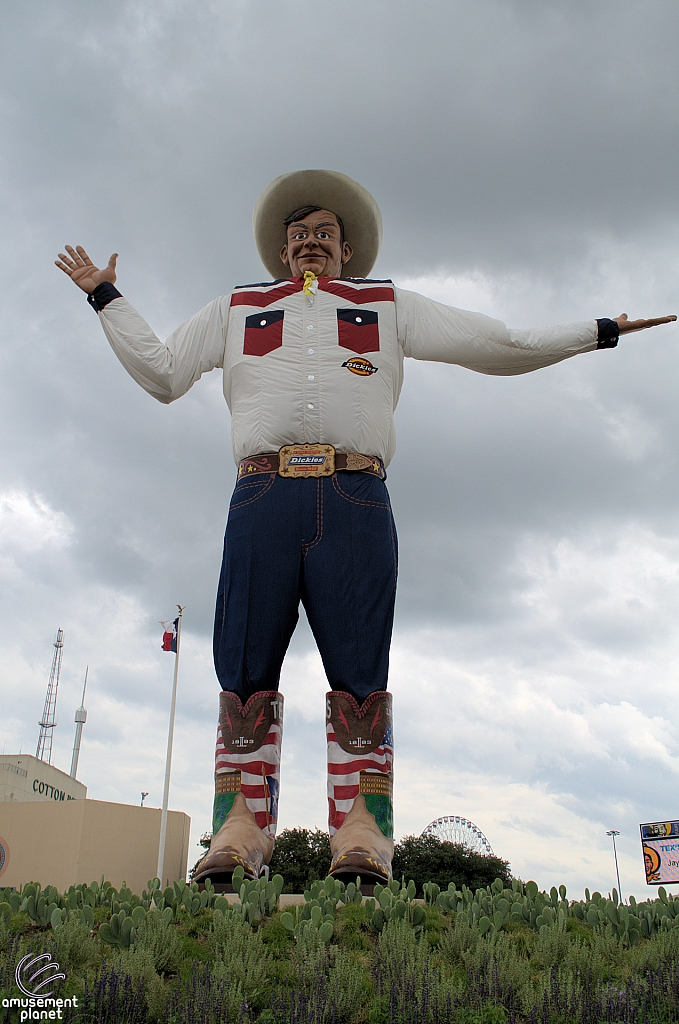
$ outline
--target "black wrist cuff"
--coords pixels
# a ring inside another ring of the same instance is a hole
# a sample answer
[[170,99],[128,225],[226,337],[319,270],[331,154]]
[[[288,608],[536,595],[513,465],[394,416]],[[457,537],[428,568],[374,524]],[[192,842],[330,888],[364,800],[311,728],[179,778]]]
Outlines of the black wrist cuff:
[[597,349],[612,348],[617,346],[619,338],[619,326],[616,321],[606,318],[597,319],[598,333]]
[[109,282],[103,282],[95,287],[92,293],[88,294],[87,301],[97,313],[114,299],[122,296],[115,286]]

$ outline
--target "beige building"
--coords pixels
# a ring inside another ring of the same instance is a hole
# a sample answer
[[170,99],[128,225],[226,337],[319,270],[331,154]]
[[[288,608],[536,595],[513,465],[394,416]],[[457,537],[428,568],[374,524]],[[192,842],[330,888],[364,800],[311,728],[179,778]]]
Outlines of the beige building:
[[[0,801],[0,887],[17,887],[29,881],[39,881],[43,887],[50,883],[62,892],[73,884],[97,882],[103,876],[118,889],[124,881],[134,892],[140,893],[149,880],[156,876],[159,842],[161,809],[74,798],[49,798],[38,805],[30,798]],[[182,812],[169,811],[168,818],[165,864],[163,883],[186,877],[190,826],[190,817]],[[24,791],[34,793],[32,768],[22,763],[19,767],[26,771]],[[58,783],[50,781],[53,791]],[[75,782],[84,792],[85,787]]]
[[3,753],[0,757],[0,802],[44,802],[63,803],[68,801],[85,799],[87,795],[87,787],[52,765],[33,756],[25,754],[12,755]]
[[[118,889],[124,881],[138,894],[156,874],[159,843],[161,810],[86,799],[87,787],[48,763],[30,755],[4,755],[0,757],[0,887],[17,887],[29,881],[51,884],[63,892],[71,885],[100,879],[102,875]],[[188,854],[190,817],[181,812],[169,811],[164,878],[171,882],[186,877]]]

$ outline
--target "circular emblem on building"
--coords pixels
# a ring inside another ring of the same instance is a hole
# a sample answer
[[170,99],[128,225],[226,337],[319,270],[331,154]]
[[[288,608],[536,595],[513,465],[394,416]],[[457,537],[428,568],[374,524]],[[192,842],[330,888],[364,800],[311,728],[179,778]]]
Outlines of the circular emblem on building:
[[9,846],[6,840],[0,837],[0,874],[1,876],[9,864]]

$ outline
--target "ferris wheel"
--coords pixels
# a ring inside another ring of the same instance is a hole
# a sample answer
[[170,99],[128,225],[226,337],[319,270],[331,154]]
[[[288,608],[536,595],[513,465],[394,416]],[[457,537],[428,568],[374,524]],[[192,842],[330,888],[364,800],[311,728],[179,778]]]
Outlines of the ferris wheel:
[[442,816],[433,821],[424,829],[422,836],[433,835],[440,840],[459,844],[471,851],[482,855],[494,856],[493,850],[485,836],[475,824],[466,818],[458,816]]

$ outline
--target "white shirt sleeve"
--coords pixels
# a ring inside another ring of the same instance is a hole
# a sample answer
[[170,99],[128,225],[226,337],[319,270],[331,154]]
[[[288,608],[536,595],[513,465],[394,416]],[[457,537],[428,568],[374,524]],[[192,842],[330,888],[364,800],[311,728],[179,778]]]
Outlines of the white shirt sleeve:
[[223,365],[225,340],[229,309],[229,296],[214,300],[175,330],[164,345],[139,313],[122,297],[113,299],[98,314],[105,333],[115,353],[129,374],[150,394],[161,402],[168,404],[186,393],[202,374]]
[[497,375],[513,375],[527,372],[552,364],[580,353],[596,349],[598,328],[596,320],[525,330],[508,329],[504,323],[482,314],[458,309],[440,303],[416,293],[395,288],[398,339],[405,355],[413,358],[457,364],[482,373]]

